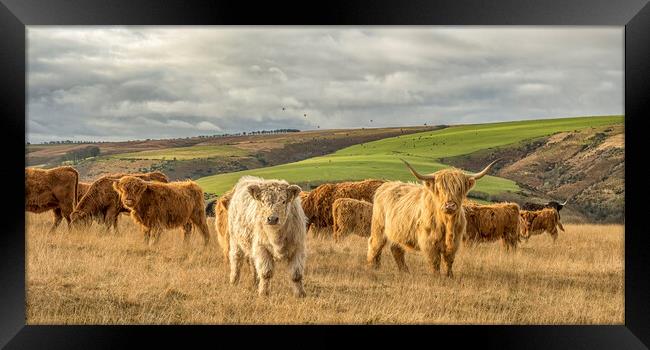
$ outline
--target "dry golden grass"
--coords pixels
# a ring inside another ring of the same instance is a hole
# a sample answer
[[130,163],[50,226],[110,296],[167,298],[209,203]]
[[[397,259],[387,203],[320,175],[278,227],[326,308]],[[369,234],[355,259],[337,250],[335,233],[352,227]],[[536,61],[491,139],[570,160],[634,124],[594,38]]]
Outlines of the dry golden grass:
[[194,232],[190,246],[183,247],[181,229],[163,232],[159,246],[146,248],[137,228],[125,214],[120,219],[121,235],[104,234],[96,224],[87,232],[67,232],[64,223],[56,234],[46,235],[53,216],[49,214],[27,214],[27,324],[208,324],[239,323],[284,324],[304,323],[339,324],[624,324],[624,234],[622,225],[568,225],[555,244],[547,234],[533,237],[514,252],[505,252],[499,243],[460,248],[454,268],[455,279],[430,274],[420,253],[406,253],[411,274],[399,274],[388,249],[384,249],[381,270],[369,271],[365,266],[366,240],[352,235],[338,244],[327,238],[309,238],[305,285],[308,296],[302,300],[292,297],[285,264],[279,265],[272,280],[270,298],[259,298],[251,286],[250,272],[245,266],[240,286],[228,285],[228,273],[214,236],[208,249],[203,250],[199,233]]

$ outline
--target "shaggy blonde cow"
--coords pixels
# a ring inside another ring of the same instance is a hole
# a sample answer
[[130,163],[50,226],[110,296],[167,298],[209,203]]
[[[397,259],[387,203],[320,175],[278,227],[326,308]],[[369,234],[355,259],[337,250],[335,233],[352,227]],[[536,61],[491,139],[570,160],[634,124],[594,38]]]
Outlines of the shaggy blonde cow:
[[351,233],[364,237],[370,236],[372,213],[372,204],[366,201],[347,198],[340,198],[335,200],[332,207],[333,217],[333,235],[336,241],[338,241]]
[[396,181],[388,182],[379,187],[374,196],[371,234],[368,244],[367,261],[371,267],[376,268],[380,266],[381,251],[387,242],[400,271],[409,272],[404,257],[405,249],[423,251],[433,272],[439,272],[441,256],[446,264],[448,278],[453,276],[452,267],[455,255],[466,228],[466,220],[462,205],[463,201],[478,179],[482,178],[491,168],[496,161],[491,163],[479,173],[468,175],[455,168],[441,170],[428,175],[420,175],[407,161],[402,160],[417,179],[421,180],[423,184],[413,184]]
[[[141,227],[144,234],[145,243],[154,244],[158,241],[160,233],[163,229],[169,229],[183,227],[186,244],[191,236],[192,225],[196,226],[203,236],[205,247],[209,242],[209,230],[207,225],[203,197],[203,190],[193,181],[185,181],[166,183],[145,181],[135,176],[125,176],[118,180],[114,180],[113,187],[118,193],[122,204],[131,211],[131,216]],[[153,232],[153,240],[150,239]]]
[[258,288],[259,295],[268,295],[270,280],[273,274],[275,261],[287,261],[295,295],[300,298],[306,295],[303,284],[303,278],[306,255],[306,219],[299,198],[301,190],[299,186],[290,184],[283,180],[266,180],[257,177],[243,176],[234,187],[232,198],[228,207],[228,229],[230,236],[230,283],[235,285],[239,281],[241,265],[244,259],[248,259],[253,265],[253,282]]

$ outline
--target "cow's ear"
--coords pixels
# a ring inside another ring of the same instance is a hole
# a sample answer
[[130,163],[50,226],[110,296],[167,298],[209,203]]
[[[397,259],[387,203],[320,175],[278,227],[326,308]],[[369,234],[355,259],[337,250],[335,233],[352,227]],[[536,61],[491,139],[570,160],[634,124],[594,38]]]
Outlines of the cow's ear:
[[289,202],[296,198],[300,194],[302,190],[299,186],[295,185],[291,185],[287,187],[287,191],[288,201]]
[[259,186],[259,185],[254,184],[248,186],[247,189],[249,193],[254,199],[259,201],[260,199],[261,189]]
[[147,183],[144,181],[138,181],[136,185],[137,193],[139,194],[143,193],[146,189],[147,187]]
[[476,179],[472,177],[467,177],[466,180],[467,187],[466,191],[468,192],[473,188],[476,183]]

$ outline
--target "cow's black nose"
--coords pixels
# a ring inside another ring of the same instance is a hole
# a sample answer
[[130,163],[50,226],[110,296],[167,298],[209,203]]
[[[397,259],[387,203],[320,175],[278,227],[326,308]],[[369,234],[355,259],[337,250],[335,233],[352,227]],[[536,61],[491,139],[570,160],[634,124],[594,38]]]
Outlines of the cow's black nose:
[[279,219],[277,216],[270,216],[268,217],[267,218],[267,224],[274,225],[278,223]]

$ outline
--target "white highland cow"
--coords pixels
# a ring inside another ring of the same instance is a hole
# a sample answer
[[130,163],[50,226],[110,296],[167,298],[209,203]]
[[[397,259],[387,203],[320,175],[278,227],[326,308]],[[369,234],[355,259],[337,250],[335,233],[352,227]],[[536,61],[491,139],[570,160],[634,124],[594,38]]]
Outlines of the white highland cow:
[[284,260],[288,262],[290,277],[293,283],[294,293],[298,298],[306,295],[303,284],[303,277],[306,255],[306,218],[301,205],[299,195],[302,189],[296,185],[291,185],[283,180],[265,180],[257,177],[243,176],[235,185],[228,209],[228,227],[230,234],[230,245],[229,258],[231,271],[230,276],[230,284],[236,284],[239,280],[242,262],[246,257],[253,265],[253,281],[260,295],[268,295],[270,279],[273,274],[274,261]]

